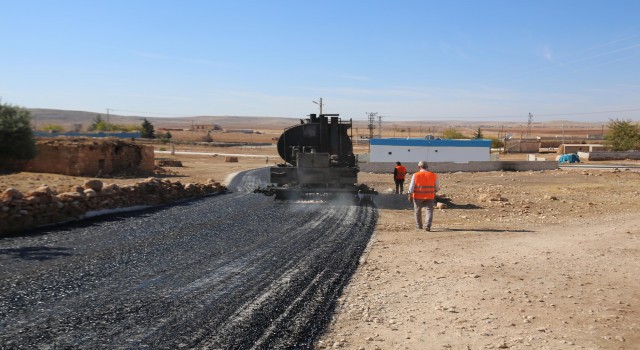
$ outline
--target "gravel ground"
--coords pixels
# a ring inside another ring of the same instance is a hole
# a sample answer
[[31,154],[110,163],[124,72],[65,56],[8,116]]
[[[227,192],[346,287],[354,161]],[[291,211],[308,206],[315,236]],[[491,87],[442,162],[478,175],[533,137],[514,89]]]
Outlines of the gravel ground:
[[213,348],[218,349],[248,349],[309,348],[328,323],[339,295],[358,265],[358,261],[370,238],[377,220],[377,211],[371,206],[330,205],[317,203],[275,203],[272,198],[248,192],[264,179],[266,168],[245,173],[229,184],[231,193],[130,214],[120,214],[32,232],[19,236],[0,240],[0,349],[122,348],[139,349]]
[[319,349],[335,348],[371,350],[420,349],[508,349],[512,350],[541,349],[639,349],[640,339],[640,258],[640,173],[633,171],[580,169],[527,172],[441,173],[441,194],[448,196],[454,205],[435,212],[432,232],[415,230],[412,208],[404,195],[385,194],[393,187],[391,174],[361,174],[360,180],[382,191],[376,200],[379,213],[375,234],[367,254],[339,301],[336,314],[327,332],[317,343]]

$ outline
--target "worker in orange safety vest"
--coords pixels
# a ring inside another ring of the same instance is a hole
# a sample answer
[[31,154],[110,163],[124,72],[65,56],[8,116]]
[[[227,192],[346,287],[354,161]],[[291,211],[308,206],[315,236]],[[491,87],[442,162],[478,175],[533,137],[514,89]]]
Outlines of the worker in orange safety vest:
[[407,172],[407,171],[406,167],[401,164],[401,162],[397,161],[394,170],[395,192],[397,194],[402,194],[404,191],[404,183]]
[[[421,230],[425,227],[426,231],[431,231],[433,215],[433,210],[435,203],[436,193],[439,189],[439,181],[436,174],[428,170],[428,165],[426,161],[420,161],[418,164],[419,171],[413,174],[408,191],[408,198],[410,202],[413,202],[415,219],[417,229]],[[426,208],[425,219],[425,226],[423,227],[422,213],[422,208]]]

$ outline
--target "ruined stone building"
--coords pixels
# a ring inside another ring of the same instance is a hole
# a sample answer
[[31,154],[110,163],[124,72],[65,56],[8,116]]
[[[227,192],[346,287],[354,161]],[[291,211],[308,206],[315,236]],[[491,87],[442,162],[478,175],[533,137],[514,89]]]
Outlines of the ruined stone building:
[[52,173],[76,176],[93,176],[140,173],[152,173],[155,167],[153,147],[117,139],[63,138],[37,140],[37,156],[24,164],[23,171]]

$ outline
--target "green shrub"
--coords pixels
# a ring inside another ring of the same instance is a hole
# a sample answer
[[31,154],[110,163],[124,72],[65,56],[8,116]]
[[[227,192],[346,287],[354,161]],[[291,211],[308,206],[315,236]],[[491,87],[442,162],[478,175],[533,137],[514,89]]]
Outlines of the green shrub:
[[615,151],[619,151],[636,150],[640,149],[640,125],[631,123],[631,120],[620,120],[616,119],[610,121],[607,126],[608,131],[605,137],[607,144]]
[[36,148],[35,141],[31,127],[31,115],[29,111],[20,107],[0,103],[0,159],[26,160],[35,157],[36,153]]

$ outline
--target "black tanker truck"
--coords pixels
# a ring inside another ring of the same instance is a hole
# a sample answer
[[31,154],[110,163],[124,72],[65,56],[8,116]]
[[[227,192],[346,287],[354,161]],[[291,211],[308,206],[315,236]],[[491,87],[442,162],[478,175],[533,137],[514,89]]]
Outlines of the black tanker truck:
[[264,188],[260,187],[253,192],[273,196],[278,200],[319,199],[331,200],[337,198],[348,198],[358,202],[371,201],[373,196],[377,194],[375,190],[364,184],[357,184],[357,175],[359,170],[348,130],[352,128],[352,121],[342,121],[337,114],[310,114],[308,119],[301,119],[301,124],[286,128],[278,140],[277,147],[278,153],[285,162],[270,168],[270,184]]

